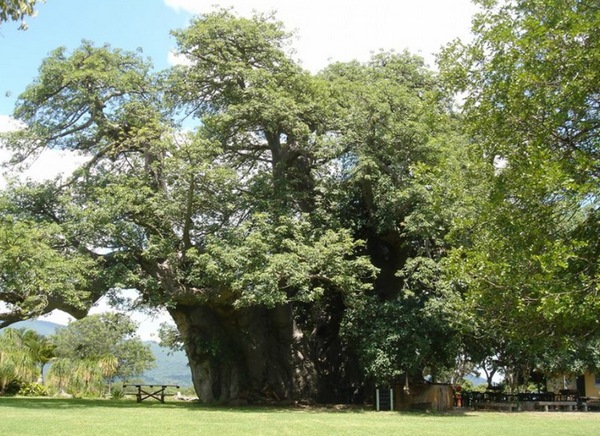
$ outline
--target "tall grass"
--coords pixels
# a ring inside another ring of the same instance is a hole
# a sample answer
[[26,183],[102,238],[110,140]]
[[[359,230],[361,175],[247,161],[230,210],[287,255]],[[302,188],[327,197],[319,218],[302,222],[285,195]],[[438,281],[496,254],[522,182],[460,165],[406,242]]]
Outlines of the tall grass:
[[203,435],[390,435],[442,435],[446,436],[459,435],[580,435],[591,436],[600,432],[600,413],[524,412],[502,413],[478,412],[437,414],[382,412],[367,410],[350,410],[247,407],[243,408],[216,408],[172,401],[165,404],[147,401],[138,404],[133,400],[99,400],[35,398],[0,398],[0,435],[110,435],[176,434]]

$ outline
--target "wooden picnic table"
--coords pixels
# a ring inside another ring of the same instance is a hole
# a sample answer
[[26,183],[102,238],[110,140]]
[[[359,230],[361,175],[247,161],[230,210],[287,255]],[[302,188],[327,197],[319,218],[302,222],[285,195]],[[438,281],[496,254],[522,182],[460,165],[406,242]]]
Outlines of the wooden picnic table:
[[137,402],[139,403],[146,399],[150,398],[154,398],[164,404],[165,391],[168,387],[172,387],[179,388],[178,385],[165,384],[159,385],[137,384],[124,384],[123,387],[124,389],[128,387],[135,387],[138,391],[135,393]]

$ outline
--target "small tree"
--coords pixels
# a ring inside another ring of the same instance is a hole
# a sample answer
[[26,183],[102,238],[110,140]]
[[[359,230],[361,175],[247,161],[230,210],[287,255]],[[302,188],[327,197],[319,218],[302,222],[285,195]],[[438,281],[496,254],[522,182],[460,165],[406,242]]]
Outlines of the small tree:
[[55,356],[54,352],[55,346],[45,337],[32,330],[28,330],[23,333],[23,342],[29,353],[30,357],[39,369],[38,379],[43,386],[44,383],[44,368]]
[[51,338],[61,365],[56,371],[52,371],[53,377],[59,384],[59,389],[65,389],[68,385],[77,390],[88,394],[97,391],[98,383],[105,382],[109,393],[115,378],[125,380],[139,376],[154,365],[154,357],[149,347],[143,344],[135,334],[136,326],[126,315],[111,313],[92,315],[69,324],[66,328],[61,330]]
[[70,359],[58,358],[53,363],[49,370],[48,376],[49,382],[56,386],[60,393],[64,394],[66,389],[73,377],[73,363]]
[[101,393],[102,385],[102,375],[98,360],[94,359],[84,359],[74,362],[74,377],[72,381],[76,390],[84,394],[97,396]]
[[112,390],[112,385],[113,381],[119,370],[119,359],[115,355],[111,354],[105,354],[99,358],[98,363],[102,376],[107,382],[108,392],[109,397]]
[[18,329],[6,328],[0,335],[0,393],[4,392],[8,385],[14,381],[22,381],[31,382],[35,381],[38,376],[37,366],[35,358],[26,344],[27,339],[31,340],[35,332],[22,329]]

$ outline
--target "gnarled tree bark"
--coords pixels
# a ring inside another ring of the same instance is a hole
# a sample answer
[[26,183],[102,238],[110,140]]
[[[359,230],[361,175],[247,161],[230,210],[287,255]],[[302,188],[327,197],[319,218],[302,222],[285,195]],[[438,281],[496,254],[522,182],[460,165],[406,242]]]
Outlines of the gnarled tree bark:
[[291,305],[281,305],[274,308],[254,307],[238,309],[228,306],[195,305],[187,306],[180,304],[169,310],[181,335],[188,358],[195,390],[202,402],[228,402],[234,400],[245,400],[251,402],[275,401],[280,402],[314,398],[317,387],[317,379],[311,354],[303,335],[293,320]]

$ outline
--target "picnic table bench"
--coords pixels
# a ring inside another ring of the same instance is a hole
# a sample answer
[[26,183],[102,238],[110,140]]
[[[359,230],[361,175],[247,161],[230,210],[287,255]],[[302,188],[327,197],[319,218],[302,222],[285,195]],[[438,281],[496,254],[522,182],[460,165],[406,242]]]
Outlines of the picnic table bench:
[[125,389],[129,387],[135,387],[138,391],[134,393],[136,396],[136,401],[139,403],[149,398],[154,398],[164,404],[165,392],[168,387],[172,387],[179,388],[178,385],[165,384],[159,385],[137,384],[124,384],[123,387]]
[[[564,407],[570,411],[577,410],[578,402],[574,401],[539,401],[535,403],[534,407],[543,407],[545,411],[549,411],[550,406],[555,409],[557,408]],[[587,403],[581,403],[585,411],[587,411]]]
[[515,402],[478,402],[474,403],[474,407],[480,409],[489,409],[502,410],[504,409],[510,411],[514,410],[519,411],[521,406]]
[[579,399],[583,401],[582,405],[583,404],[585,404],[584,410],[586,411],[590,409],[600,409],[600,397],[584,397]]

